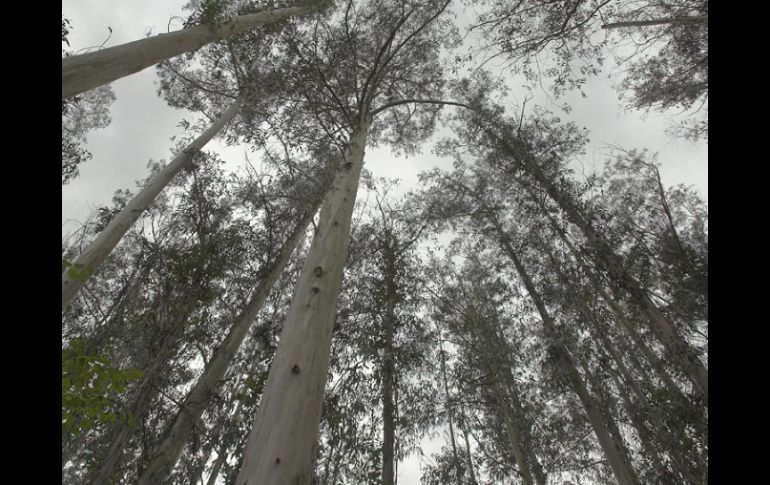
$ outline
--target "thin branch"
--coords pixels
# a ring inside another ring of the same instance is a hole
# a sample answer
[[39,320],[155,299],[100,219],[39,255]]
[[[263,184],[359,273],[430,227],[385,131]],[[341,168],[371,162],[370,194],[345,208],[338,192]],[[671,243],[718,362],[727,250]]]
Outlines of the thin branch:
[[621,28],[628,27],[640,27],[660,25],[683,24],[691,24],[708,26],[708,15],[700,15],[702,16],[682,17],[677,17],[657,19],[636,21],[624,21],[611,23],[602,25],[603,29]]
[[448,105],[452,105],[472,109],[470,106],[464,103],[453,101],[423,99],[404,99],[385,104],[376,109],[371,112],[371,116],[373,117],[377,114],[387,109],[397,106],[414,103],[421,104]]

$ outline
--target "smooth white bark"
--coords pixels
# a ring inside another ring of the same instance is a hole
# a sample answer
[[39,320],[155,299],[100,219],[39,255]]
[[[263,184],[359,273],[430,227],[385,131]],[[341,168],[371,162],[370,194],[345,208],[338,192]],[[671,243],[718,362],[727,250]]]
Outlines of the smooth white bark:
[[217,26],[200,25],[169,33],[163,34],[104,49],[95,52],[62,58],[62,99],[73,96],[142,70],[172,57],[188,52],[192,52],[209,43],[224,39],[233,35],[251,30],[259,26],[279,21],[292,16],[307,13],[323,4],[319,2],[314,6],[306,5],[275,9],[241,16]]
[[337,173],[331,191],[323,205],[315,235],[301,274],[285,321],[276,353],[253,426],[249,435],[240,470],[235,483],[239,485],[309,485],[312,475],[312,466],[319,425],[324,388],[327,378],[332,333],[336,308],[347,251],[352,215],[361,172],[368,127],[370,119],[367,115],[354,130],[344,154],[344,163]]
[[287,263],[314,216],[320,204],[316,204],[308,210],[280,251],[264,279],[258,284],[249,302],[242,312],[226,337],[206,366],[202,374],[183,402],[168,431],[136,485],[151,485],[165,482],[176,464],[196,424],[203,413],[208,402],[238,351],[250,328],[275,282],[281,274]]
[[[202,148],[218,133],[222,130],[227,123],[238,111],[240,105],[237,100],[218,118],[216,122],[197,138],[184,150],[175,157],[170,163],[154,176],[144,188],[116,215],[94,241],[77,257],[72,266],[62,271],[62,310],[63,312],[91,275],[96,271],[129,229],[141,215],[154,201],[158,195],[179,172],[183,168],[191,162],[195,153]],[[71,275],[72,267],[75,271]]]

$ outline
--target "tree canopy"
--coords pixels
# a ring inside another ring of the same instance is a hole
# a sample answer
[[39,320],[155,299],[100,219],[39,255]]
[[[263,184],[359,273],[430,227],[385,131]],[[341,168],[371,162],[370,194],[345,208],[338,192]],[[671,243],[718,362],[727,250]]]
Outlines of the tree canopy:
[[[484,0],[471,7],[452,0],[338,0],[327,2],[196,0],[186,5],[181,30],[94,52],[71,63],[71,31],[79,19],[62,16],[63,63],[75,77],[63,77],[63,89],[98,66],[100,83],[62,100],[62,192],[90,156],[87,133],[110,124],[110,104],[122,101],[107,82],[131,74],[109,57],[122,52],[155,67],[157,94],[168,106],[185,112],[168,160],[149,160],[146,176],[128,188],[115,187],[114,197],[62,238],[62,481],[73,484],[395,485],[399,480],[425,484],[702,484],[708,481],[708,204],[694,186],[669,184],[664,169],[675,163],[642,146],[608,147],[590,173],[580,170],[593,133],[545,107],[532,105],[518,73],[558,94],[584,87],[611,55],[623,71],[615,80],[619,95],[638,111],[680,109],[691,113],[675,136],[707,137],[708,65],[708,3],[635,0]],[[408,185],[397,177],[406,165],[429,156],[441,162]],[[390,173],[369,168],[384,156]],[[150,118],[145,137],[155,137]],[[109,158],[88,162],[110,166]]]

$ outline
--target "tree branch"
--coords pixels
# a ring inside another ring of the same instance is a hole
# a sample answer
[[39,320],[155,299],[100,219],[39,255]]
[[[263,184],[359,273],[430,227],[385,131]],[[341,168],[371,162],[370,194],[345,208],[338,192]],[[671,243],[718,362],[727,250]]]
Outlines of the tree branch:
[[377,114],[385,110],[396,106],[413,103],[422,104],[448,105],[452,105],[472,109],[469,105],[460,102],[440,100],[420,99],[404,99],[385,104],[376,109],[371,112],[371,116],[373,117]]
[[707,26],[708,20],[708,15],[700,15],[702,16],[682,17],[676,17],[650,20],[632,21],[616,22],[602,25],[602,29],[607,29],[629,27],[639,27],[674,24],[701,24]]

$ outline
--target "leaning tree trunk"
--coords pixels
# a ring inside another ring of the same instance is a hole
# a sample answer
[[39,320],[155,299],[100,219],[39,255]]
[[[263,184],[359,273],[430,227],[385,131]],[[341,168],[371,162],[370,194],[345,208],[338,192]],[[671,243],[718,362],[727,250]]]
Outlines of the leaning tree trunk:
[[505,394],[499,385],[496,385],[495,392],[499,408],[502,414],[503,420],[510,444],[523,485],[534,485],[533,477],[524,451],[521,446],[522,438],[520,431],[514,420],[508,403]]
[[[622,309],[615,299],[610,296],[579,250],[575,247],[561,228],[551,219],[552,224],[559,234],[561,239],[566,245],[593,285],[595,289],[610,308],[618,321],[624,328],[636,346],[644,356],[668,390],[681,402],[686,403],[687,399],[680,388],[672,379],[660,358],[656,356],[654,352],[645,342],[635,326],[625,315]],[[649,380],[641,365],[636,365],[645,380]]]
[[[198,298],[199,292],[193,289],[175,306],[183,312],[171,318],[161,339],[158,350],[144,370],[144,376],[128,411],[130,416],[136,421],[140,421],[149,410],[152,401],[158,393],[170,360],[178,349],[181,335]],[[109,444],[108,449],[98,465],[88,473],[85,483],[89,485],[104,485],[112,483],[111,479],[117,471],[128,443],[136,430],[125,421],[120,421],[114,424],[108,436]],[[158,299],[159,305],[166,305],[166,301]]]
[[465,312],[467,316],[477,331],[476,338],[483,347],[490,349],[485,360],[486,371],[494,379],[494,392],[510,444],[522,482],[526,485],[545,485],[545,477],[535,455],[531,439],[531,430],[520,397],[520,393],[509,364],[500,362],[500,356],[506,353],[504,338],[500,333],[499,322],[492,324],[486,319],[481,317],[475,309]]
[[279,277],[315,214],[319,203],[309,208],[277,255],[265,277],[257,286],[251,298],[226,337],[207,364],[202,374],[181,405],[165,436],[139,480],[137,485],[149,485],[163,483],[167,480],[178,460],[190,435],[205,409],[210,399],[231,363],[275,282]]
[[537,180],[539,184],[566,215],[569,221],[578,227],[594,250],[597,261],[615,282],[629,294],[632,300],[646,316],[651,328],[673,359],[689,378],[697,391],[708,406],[708,372],[699,359],[694,350],[679,334],[670,320],[666,317],[652,300],[648,293],[632,275],[625,270],[622,260],[607,242],[595,229],[592,223],[586,218],[572,198],[559,189],[530,156],[526,155],[519,159],[524,169]]
[[584,214],[572,196],[566,191],[561,190],[552,178],[547,175],[537,161],[520,141],[509,137],[502,137],[491,128],[487,127],[484,132],[494,141],[503,145],[524,172],[531,176],[564,213],[569,221],[578,227],[594,250],[597,261],[602,268],[614,281],[617,286],[624,289],[631,299],[646,316],[650,327],[677,364],[688,377],[704,401],[708,406],[708,371],[699,359],[695,351],[678,332],[670,320],[666,317],[652,300],[648,292],[624,267],[622,258],[617,255],[609,243],[597,232],[592,223]]
[[594,399],[589,393],[568,349],[564,346],[559,337],[554,322],[533,282],[513,248],[495,215],[487,209],[487,216],[497,231],[503,249],[513,263],[542,320],[546,335],[550,342],[550,346],[556,358],[560,361],[565,377],[581,401],[593,430],[606,457],[614,473],[619,485],[638,485],[639,482],[635,474],[625,461],[620,448],[613,438],[607,424]]
[[99,235],[76,259],[73,264],[62,272],[62,311],[64,311],[88,279],[104,261],[125,234],[141,215],[154,201],[157,196],[180,171],[191,162],[196,152],[204,147],[234,116],[239,109],[240,103],[236,101],[203,133],[199,136],[185,149],[174,158],[169,164],[156,174],[142,190],[132,198],[122,210],[114,216],[107,226]]
[[330,193],[323,205],[315,235],[301,273],[284,324],[277,350],[246,447],[236,483],[240,485],[308,485],[312,477],[312,465],[328,368],[335,312],[347,251],[353,209],[360,178],[370,117],[363,112],[344,152],[344,165],[339,168]]
[[460,427],[463,434],[465,446],[466,457],[467,465],[468,463],[470,485],[479,485],[475,475],[475,471],[472,456],[468,434],[468,427],[469,425],[464,412],[464,407],[460,404]]
[[[113,427],[109,436],[109,446],[99,465],[88,474],[84,482],[89,485],[106,485],[113,482],[127,445],[135,430],[125,422],[118,422]],[[145,377],[128,411],[130,415],[138,422],[149,409],[151,401],[157,393],[158,381],[169,353],[163,352],[153,360],[149,369],[145,372]]]
[[451,443],[453,455],[453,461],[455,465],[456,479],[458,484],[462,482],[463,473],[460,467],[460,460],[457,448],[454,430],[452,409],[452,405],[449,392],[446,368],[446,359],[442,343],[442,338],[440,330],[440,328],[438,338],[439,344],[440,366],[442,376],[445,399],[445,403]]
[[307,13],[321,6],[322,2],[311,3],[307,2],[303,5],[258,12],[237,17],[220,25],[199,25],[181,30],[143,39],[85,54],[62,58],[62,99],[73,96],[137,72],[165,60],[181,54],[194,51],[207,44],[227,38],[235,34],[249,31],[261,25],[277,22],[292,16]]

